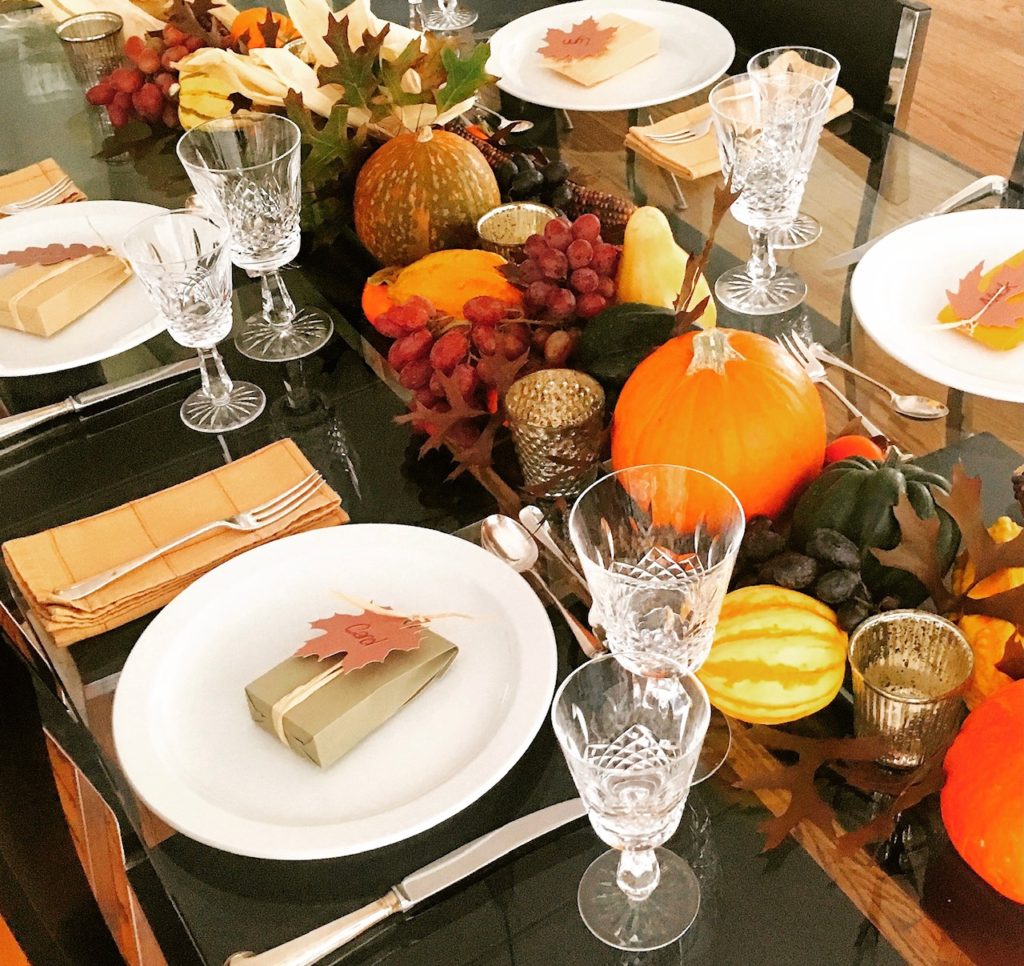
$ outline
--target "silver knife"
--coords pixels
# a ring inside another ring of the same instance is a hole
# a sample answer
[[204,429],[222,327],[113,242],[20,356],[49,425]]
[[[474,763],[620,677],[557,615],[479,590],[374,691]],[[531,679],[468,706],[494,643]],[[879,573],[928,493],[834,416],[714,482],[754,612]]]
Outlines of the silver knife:
[[981,200],[991,195],[999,195],[1005,192],[1008,186],[1008,180],[1000,176],[991,175],[977,179],[928,212],[910,220],[871,239],[865,243],[851,250],[832,257],[824,262],[822,269],[825,273],[837,271],[858,262],[870,248],[883,238],[906,225],[934,216],[947,213],[965,205]]
[[192,358],[138,374],[98,387],[84,391],[59,402],[0,419],[0,441],[9,438],[40,424],[67,414],[77,412],[88,407],[164,380],[195,371],[199,369],[199,358]]
[[524,816],[478,838],[408,876],[381,898],[349,914],[263,953],[237,952],[226,958],[226,966],[309,966],[395,913],[407,911],[420,902],[469,876],[517,848],[586,814],[582,800],[575,798],[540,810]]

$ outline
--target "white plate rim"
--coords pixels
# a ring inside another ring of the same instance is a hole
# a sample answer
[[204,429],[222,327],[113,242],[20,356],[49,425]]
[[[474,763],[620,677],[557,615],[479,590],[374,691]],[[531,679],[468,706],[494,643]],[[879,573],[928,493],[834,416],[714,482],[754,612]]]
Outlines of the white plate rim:
[[[499,28],[490,39],[493,72],[500,74],[496,86],[507,93],[530,103],[549,108],[588,112],[629,110],[658,105],[690,95],[723,76],[736,57],[735,42],[730,32],[717,20],[704,12],[688,6],[659,0],[646,0],[642,3],[618,2],[614,0],[573,0],[573,2],[558,4],[528,13]],[[691,16],[706,21],[711,29],[721,33],[728,42],[729,54],[715,74],[701,83],[681,86],[669,92],[649,97],[632,97],[621,100],[610,100],[598,104],[591,101],[595,88],[580,88],[581,100],[556,103],[553,99],[519,86],[513,73],[511,82],[503,69],[502,52],[504,45],[511,42],[510,38],[524,26],[523,21],[542,21],[554,15],[576,18],[581,13],[594,13],[601,10],[612,10],[622,7],[627,14],[638,7],[670,10],[673,14],[683,17]]]
[[[147,807],[172,827],[201,843],[236,854],[276,860],[311,860],[357,854],[402,841],[437,825],[472,804],[502,779],[528,749],[547,718],[557,676],[556,638],[545,608],[522,576],[475,544],[437,530],[399,524],[355,523],[305,532],[253,548],[203,576],[167,605],[144,631],[121,671],[113,704],[113,738],[122,773]],[[508,713],[495,731],[502,743],[496,754],[489,744],[466,769],[428,793],[450,792],[442,804],[399,829],[371,835],[359,828],[380,820],[378,815],[311,829],[270,824],[202,807],[182,813],[180,800],[175,802],[172,777],[159,769],[147,729],[137,726],[144,719],[148,690],[143,684],[154,669],[179,616],[204,599],[208,591],[255,564],[272,567],[277,556],[300,552],[304,543],[339,540],[343,545],[353,533],[372,538],[400,540],[405,548],[414,540],[453,561],[459,557],[508,600],[508,610],[522,617],[518,637],[529,653],[530,687],[515,691]],[[467,788],[466,774],[483,762],[478,775]],[[216,818],[217,831],[210,834],[211,820]],[[515,734],[507,722],[517,718]]]
[[[101,361],[132,349],[166,330],[166,324],[158,312],[146,302],[151,314],[113,347],[100,348],[98,344],[95,351],[85,353],[70,362],[66,361],[28,365],[11,365],[9,360],[0,358],[0,378],[40,375],[64,371]],[[7,231],[24,231],[26,224],[50,220],[58,221],[71,217],[82,216],[86,218],[93,212],[98,217],[108,217],[111,211],[127,214],[127,207],[139,213],[136,222],[168,210],[162,206],[141,202],[118,200],[87,200],[66,205],[53,205],[0,220],[0,237]],[[71,326],[78,325],[103,304],[102,302]],[[63,333],[58,333],[46,340],[55,345]],[[0,250],[7,244],[0,241]],[[1,339],[6,330],[0,330]]]
[[[952,388],[990,399],[1024,404],[1024,378],[1014,387],[1003,381],[993,381],[977,373],[952,366],[929,355],[915,354],[907,339],[893,339],[883,319],[883,313],[873,311],[870,286],[876,273],[891,274],[898,269],[898,253],[910,247],[907,243],[918,235],[934,237],[948,225],[950,233],[956,233],[957,225],[972,221],[1002,221],[1015,218],[1022,222],[1020,236],[1024,239],[1024,209],[985,208],[950,213],[920,219],[897,228],[870,249],[856,266],[850,284],[851,303],[855,314],[864,330],[884,352],[919,375]],[[1000,356],[1024,356],[1024,344],[1006,353],[996,352]],[[983,257],[983,252],[970,263],[964,266],[964,273]],[[987,269],[996,264],[986,258]],[[1016,250],[1024,248],[1022,241]]]

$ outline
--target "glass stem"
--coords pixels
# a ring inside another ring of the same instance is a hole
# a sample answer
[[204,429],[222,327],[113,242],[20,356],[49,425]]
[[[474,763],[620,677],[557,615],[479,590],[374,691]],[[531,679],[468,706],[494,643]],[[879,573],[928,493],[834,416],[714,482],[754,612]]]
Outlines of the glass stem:
[[220,355],[216,347],[197,348],[201,364],[200,369],[203,392],[212,399],[215,404],[222,404],[227,401],[233,388],[233,384],[225,369]]
[[777,269],[777,264],[770,240],[770,234],[768,230],[750,227],[749,232],[752,242],[752,251],[746,267],[749,277],[756,282],[767,281],[775,276]]
[[660,880],[660,869],[654,849],[642,849],[638,850],[624,849],[620,855],[617,872],[617,885],[628,898],[635,901],[643,901],[653,893]]
[[296,314],[295,306],[289,294],[279,271],[275,270],[260,276],[263,315],[272,326],[285,327],[291,324]]
[[421,9],[422,0],[408,0],[409,8],[409,13],[408,24],[410,28],[417,30],[422,30],[423,28]]

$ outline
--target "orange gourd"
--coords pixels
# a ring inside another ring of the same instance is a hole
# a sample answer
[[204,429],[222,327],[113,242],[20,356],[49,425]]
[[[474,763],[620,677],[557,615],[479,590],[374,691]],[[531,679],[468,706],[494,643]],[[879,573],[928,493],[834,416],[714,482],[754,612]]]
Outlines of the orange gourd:
[[278,29],[275,46],[280,47],[300,35],[291,19],[266,7],[256,7],[239,12],[232,22],[230,37],[235,44],[244,39],[248,49],[262,48],[266,46],[263,36],[258,26],[265,22],[268,14],[277,25]]
[[941,793],[941,813],[950,841],[971,868],[1001,894],[1018,903],[1024,903],[1024,679],[1011,684],[989,697],[969,715],[945,757],[946,782]]
[[719,328],[672,338],[642,361],[627,380],[615,409],[612,427],[612,462],[616,469],[652,463],[667,463],[694,467],[720,480],[736,494],[747,516],[778,516],[821,471],[826,443],[825,415],[818,393],[808,376],[781,347],[769,339],[753,333]]
[[[971,646],[974,654],[973,672],[964,695],[968,707],[972,709],[979,705],[985,698],[1011,683],[1013,679],[997,669],[996,665],[1002,660],[1007,643],[1017,630],[1012,623],[986,615],[966,614],[959,617],[958,624]],[[1024,568],[1006,568],[993,573],[970,590],[970,598],[981,599],[1024,585]],[[974,580],[974,569],[966,553],[962,553],[955,564],[952,576],[952,587],[955,594],[965,593]],[[1008,517],[999,517],[988,530],[995,542],[1007,542],[1021,533],[1021,527]]]
[[475,296],[492,296],[514,306],[522,305],[522,293],[510,283],[499,270],[507,261],[496,253],[480,250],[452,249],[433,253],[401,269],[386,269],[371,276],[363,290],[362,305],[366,317],[371,322],[394,305],[403,303],[417,295],[428,299],[439,312],[461,319],[464,303]]
[[468,141],[452,133],[425,127],[416,133],[401,133],[377,149],[362,167],[357,178],[354,200],[354,218],[357,235],[372,255],[385,265],[406,265],[430,253],[449,248],[468,248],[476,242],[475,224],[479,217],[500,203],[500,192],[493,172],[481,152]]
[[780,724],[808,716],[831,703],[842,685],[846,662],[847,636],[838,626],[835,613],[825,605],[802,593],[774,586],[750,586],[731,592],[725,597],[710,654],[697,673],[714,706],[726,714],[750,723]]

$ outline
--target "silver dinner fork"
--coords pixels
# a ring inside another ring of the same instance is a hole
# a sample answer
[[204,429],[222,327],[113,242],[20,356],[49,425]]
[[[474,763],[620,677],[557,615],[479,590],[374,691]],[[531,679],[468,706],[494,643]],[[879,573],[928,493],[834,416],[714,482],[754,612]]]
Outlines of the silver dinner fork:
[[802,342],[787,334],[781,334],[775,339],[804,370],[814,383],[822,385],[831,392],[856,419],[860,420],[865,430],[872,436],[886,437],[885,433],[865,416],[842,392],[829,381],[824,364],[802,348]]
[[222,528],[249,532],[277,523],[311,497],[324,482],[319,473],[314,472],[284,492],[253,508],[203,525],[164,545],[125,563],[63,589],[55,591],[55,596],[69,602],[83,598],[166,553],[208,532]]
[[55,183],[35,194],[19,201],[0,206],[0,212],[6,215],[13,215],[47,206],[59,199],[72,184],[71,179],[66,176]]
[[707,119],[689,127],[667,132],[642,132],[641,136],[660,143],[675,144],[681,144],[688,143],[703,137],[711,130],[712,120],[709,116]]

